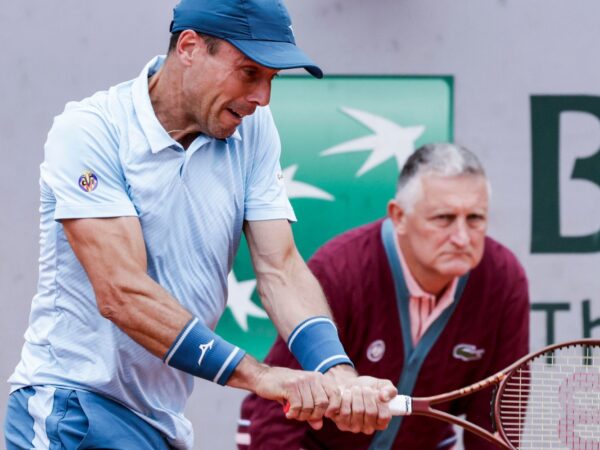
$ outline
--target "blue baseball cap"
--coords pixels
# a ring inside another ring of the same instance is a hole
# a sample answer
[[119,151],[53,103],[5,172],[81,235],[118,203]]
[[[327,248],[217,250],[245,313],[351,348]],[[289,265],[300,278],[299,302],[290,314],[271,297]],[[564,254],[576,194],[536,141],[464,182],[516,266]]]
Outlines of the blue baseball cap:
[[277,69],[305,68],[310,74],[317,78],[323,78],[323,72],[309,57],[296,46],[289,14],[282,0],[181,0],[174,10],[170,31],[174,33],[189,29],[225,40],[234,46],[252,60],[266,67]]

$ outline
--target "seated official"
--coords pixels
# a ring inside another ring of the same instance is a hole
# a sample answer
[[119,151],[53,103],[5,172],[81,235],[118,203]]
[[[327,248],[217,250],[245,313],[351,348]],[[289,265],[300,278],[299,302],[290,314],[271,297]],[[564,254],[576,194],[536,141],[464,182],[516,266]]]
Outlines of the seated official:
[[[308,264],[322,286],[331,307],[341,340],[360,374],[392,380],[401,394],[421,397],[435,395],[463,387],[495,373],[528,352],[529,328],[529,302],[526,275],[513,253],[486,234],[488,222],[489,184],[482,166],[473,153],[452,143],[421,146],[407,161],[400,175],[396,197],[388,203],[387,217],[338,236],[319,249]],[[452,426],[444,422],[420,416],[395,417],[386,430],[370,435],[341,432],[332,421],[326,421],[322,429],[316,431],[303,423],[287,420],[279,404],[250,395],[243,402],[237,438],[239,450],[303,449],[446,450],[454,448],[457,440]],[[465,414],[468,420],[490,430],[490,390],[440,405],[440,409],[456,414]],[[297,368],[297,363],[282,339],[278,338],[266,359],[267,364]],[[497,447],[465,431],[464,444],[466,450],[491,450]]]

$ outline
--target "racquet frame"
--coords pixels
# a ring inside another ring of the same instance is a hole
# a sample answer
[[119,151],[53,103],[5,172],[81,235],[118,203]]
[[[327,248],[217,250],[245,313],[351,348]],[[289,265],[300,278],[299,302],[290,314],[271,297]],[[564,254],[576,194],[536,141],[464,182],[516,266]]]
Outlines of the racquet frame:
[[[499,419],[500,415],[500,399],[504,390],[505,382],[513,372],[525,364],[541,355],[563,348],[573,346],[600,346],[600,340],[594,339],[580,339],[547,346],[538,351],[530,353],[526,355],[499,372],[471,385],[446,393],[428,397],[414,397],[410,399],[411,411],[405,412],[391,412],[396,415],[420,415],[435,418],[458,426],[506,450],[515,450],[504,433]],[[492,408],[495,427],[498,431],[496,435],[471,422],[432,407],[437,404],[444,403],[472,394],[492,386],[498,386],[497,392],[492,395]]]

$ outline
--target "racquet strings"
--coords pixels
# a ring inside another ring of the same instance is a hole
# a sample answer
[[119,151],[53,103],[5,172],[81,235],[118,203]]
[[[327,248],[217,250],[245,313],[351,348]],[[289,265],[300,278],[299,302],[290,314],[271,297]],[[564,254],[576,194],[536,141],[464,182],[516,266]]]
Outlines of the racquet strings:
[[506,380],[497,400],[498,416],[498,425],[503,431],[508,441],[517,449],[532,449],[600,450],[600,346],[579,344],[559,348],[536,356],[512,371]]

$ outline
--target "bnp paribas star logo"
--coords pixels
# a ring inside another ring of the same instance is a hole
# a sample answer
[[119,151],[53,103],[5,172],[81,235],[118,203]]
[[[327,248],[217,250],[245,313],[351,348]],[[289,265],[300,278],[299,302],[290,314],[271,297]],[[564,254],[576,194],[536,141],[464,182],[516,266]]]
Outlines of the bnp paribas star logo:
[[[320,245],[340,233],[384,216],[387,203],[394,194],[398,173],[408,156],[423,143],[452,140],[453,82],[452,77],[368,76],[335,76],[319,80],[301,76],[283,76],[274,81],[271,107],[282,141],[282,177],[298,219],[293,228],[296,243],[304,258],[308,259]],[[229,279],[228,307],[216,330],[227,339],[242,347],[258,358],[263,358],[277,334],[260,303],[256,290],[256,282],[246,244],[242,242]]]
[[340,110],[372,130],[371,134],[342,143],[323,151],[320,155],[330,155],[357,152],[371,151],[370,155],[357,172],[356,176],[361,176],[392,158],[396,161],[399,168],[401,168],[406,159],[415,150],[415,142],[423,133],[425,129],[424,125],[405,127],[386,118],[367,111],[343,107]]

